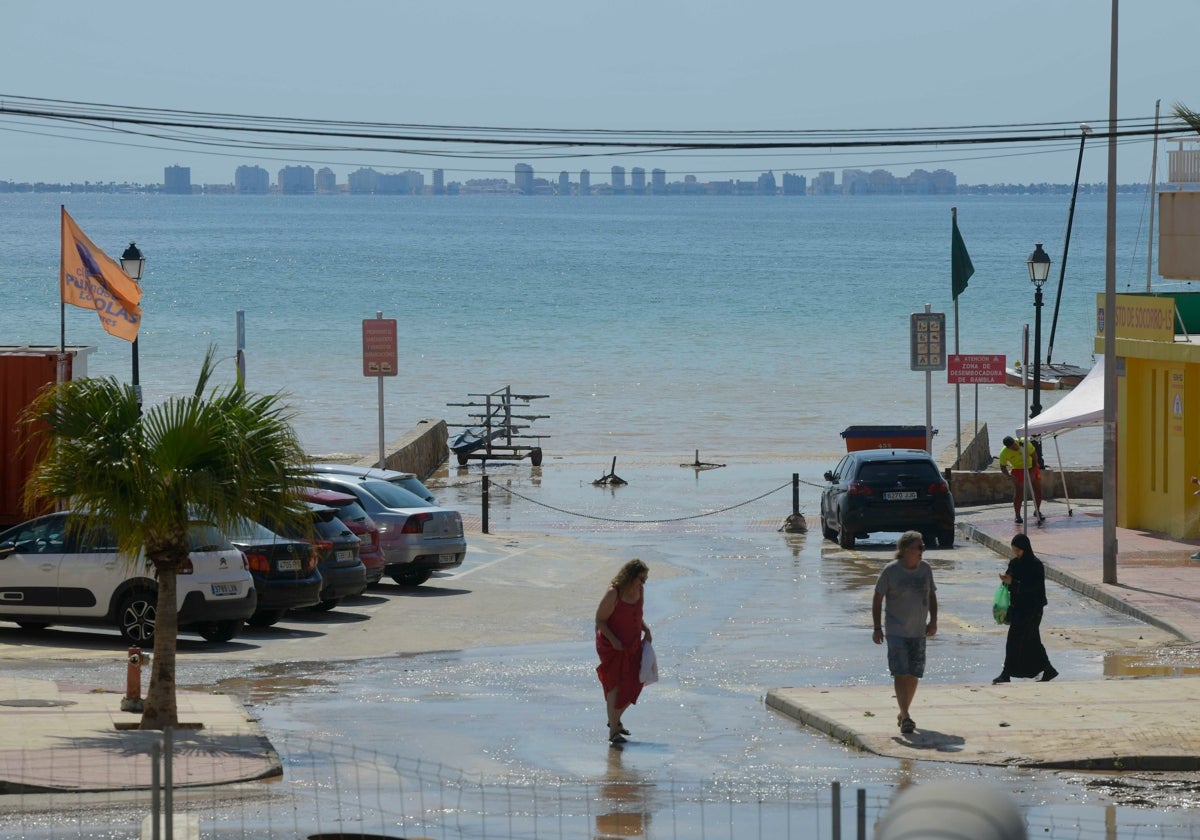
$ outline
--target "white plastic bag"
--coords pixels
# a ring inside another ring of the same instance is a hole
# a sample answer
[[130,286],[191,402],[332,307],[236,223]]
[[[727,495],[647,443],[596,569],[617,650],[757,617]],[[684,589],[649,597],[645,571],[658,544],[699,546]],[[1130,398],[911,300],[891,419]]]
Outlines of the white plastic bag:
[[644,686],[658,681],[659,680],[656,656],[653,647],[649,641],[644,641],[642,645],[641,654],[640,672],[639,677],[640,681]]

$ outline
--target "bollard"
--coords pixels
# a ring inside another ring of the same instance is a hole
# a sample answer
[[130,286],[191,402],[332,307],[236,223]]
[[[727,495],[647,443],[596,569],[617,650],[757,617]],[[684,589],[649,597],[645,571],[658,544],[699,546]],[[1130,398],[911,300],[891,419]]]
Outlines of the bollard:
[[792,515],[800,515],[799,496],[799,473],[793,473],[792,478]]
[[483,534],[489,534],[489,479],[485,471],[482,480],[482,503],[481,526]]
[[832,812],[831,831],[831,836],[832,840],[841,840],[841,789],[840,782],[836,780],[832,782],[831,791],[831,808]]
[[128,648],[127,663],[126,686],[125,695],[121,702],[120,707],[122,711],[143,712],[143,702],[141,696],[141,670],[144,660],[140,647],[132,646]]

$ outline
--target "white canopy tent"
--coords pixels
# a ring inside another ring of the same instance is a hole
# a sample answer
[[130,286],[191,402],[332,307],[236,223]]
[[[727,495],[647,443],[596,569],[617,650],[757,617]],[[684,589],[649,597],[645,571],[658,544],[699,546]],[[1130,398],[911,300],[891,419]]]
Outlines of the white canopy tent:
[[[1032,437],[1058,434],[1078,428],[1102,424],[1104,412],[1104,365],[1102,355],[1081,382],[1067,395],[1028,423],[1028,434]],[[1026,429],[1023,425],[1015,430],[1018,435],[1026,434]]]
[[1102,425],[1104,418],[1104,363],[1102,355],[1081,382],[1068,394],[1048,409],[1029,421],[1027,426],[1018,427],[1015,434],[1036,437],[1051,435],[1054,439],[1059,471],[1068,508],[1068,516],[1073,515],[1057,440],[1059,434],[1084,427]]

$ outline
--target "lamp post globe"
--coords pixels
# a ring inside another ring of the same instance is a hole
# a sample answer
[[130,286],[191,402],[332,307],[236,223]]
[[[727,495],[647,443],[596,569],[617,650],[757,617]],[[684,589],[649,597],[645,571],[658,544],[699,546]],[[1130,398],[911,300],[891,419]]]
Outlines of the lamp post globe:
[[[135,283],[140,283],[145,263],[145,258],[142,252],[137,248],[136,243],[132,241],[121,255],[120,262],[123,270]],[[132,385],[135,391],[139,410],[142,404],[142,396],[139,375],[138,339],[135,335],[132,345]]]
[[1043,249],[1042,243],[1037,243],[1034,250],[1026,261],[1030,280],[1035,286],[1034,304],[1035,308],[1035,329],[1033,375],[1033,393],[1030,414],[1031,418],[1039,415],[1042,409],[1040,396],[1041,386],[1041,312],[1043,304],[1043,287],[1049,275],[1051,260]]

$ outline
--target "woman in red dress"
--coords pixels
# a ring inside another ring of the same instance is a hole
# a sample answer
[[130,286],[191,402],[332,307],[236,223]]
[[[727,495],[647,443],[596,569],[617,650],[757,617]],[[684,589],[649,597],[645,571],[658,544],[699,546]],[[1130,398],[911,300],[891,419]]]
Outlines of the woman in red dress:
[[606,701],[610,744],[624,743],[629,732],[622,726],[621,715],[629,705],[636,702],[642,687],[640,676],[642,642],[651,642],[651,631],[643,619],[643,588],[648,576],[648,567],[642,560],[634,559],[626,563],[613,579],[596,612],[596,647],[600,660],[597,670]]

